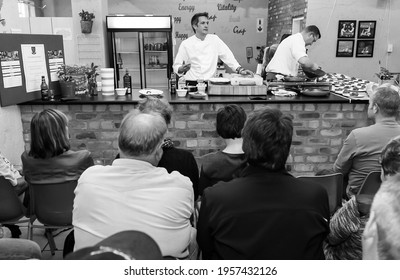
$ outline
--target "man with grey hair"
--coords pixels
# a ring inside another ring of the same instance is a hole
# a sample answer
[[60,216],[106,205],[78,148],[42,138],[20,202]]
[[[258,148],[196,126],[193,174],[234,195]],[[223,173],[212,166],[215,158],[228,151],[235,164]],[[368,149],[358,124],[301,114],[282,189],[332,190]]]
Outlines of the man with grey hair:
[[93,245],[118,232],[126,230],[139,230],[151,236],[158,244],[163,255],[179,258],[186,258],[189,254],[188,246],[195,237],[195,229],[191,228],[190,217],[193,212],[194,201],[191,181],[176,171],[168,173],[166,169],[156,167],[163,153],[162,144],[167,128],[165,121],[159,114],[146,114],[135,111],[127,115],[122,122],[118,142],[120,158],[113,161],[112,165],[106,166],[94,166],[88,169],[81,175],[75,193],[73,216],[73,223],[75,231],[75,250]]
[[381,86],[376,89],[370,97],[368,111],[368,117],[375,120],[375,124],[367,127],[354,129],[348,136],[344,143],[342,148],[338,155],[333,167],[333,171],[342,173],[348,181],[347,184],[347,196],[349,199],[353,196],[358,193],[362,183],[368,174],[373,171],[379,171],[381,167],[378,160],[381,152],[390,139],[400,135],[400,125],[396,120],[400,107],[400,98],[399,94],[393,87],[387,86]]

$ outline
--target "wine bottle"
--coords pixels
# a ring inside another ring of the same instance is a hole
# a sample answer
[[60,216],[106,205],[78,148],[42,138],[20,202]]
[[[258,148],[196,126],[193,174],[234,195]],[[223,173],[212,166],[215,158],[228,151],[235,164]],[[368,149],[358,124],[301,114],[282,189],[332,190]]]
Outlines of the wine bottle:
[[132,80],[130,75],[128,69],[126,69],[126,73],[123,78],[123,84],[124,88],[127,88],[126,94],[132,94]]

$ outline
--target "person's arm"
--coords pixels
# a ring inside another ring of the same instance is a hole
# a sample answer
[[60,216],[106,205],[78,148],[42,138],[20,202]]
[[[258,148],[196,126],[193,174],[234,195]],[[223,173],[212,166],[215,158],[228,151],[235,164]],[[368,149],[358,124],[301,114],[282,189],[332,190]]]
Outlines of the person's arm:
[[253,76],[254,74],[253,72],[242,67],[240,65],[236,59],[235,58],[232,52],[226,44],[218,37],[217,39],[218,49],[218,55],[221,60],[229,67],[234,71],[239,74],[244,75],[248,75]]
[[309,69],[316,70],[320,68],[317,64],[311,61],[308,56],[303,56],[305,57],[301,57],[298,61],[301,66],[306,68]]
[[349,172],[353,164],[353,159],[355,155],[356,149],[356,142],[353,131],[351,132],[344,142],[344,143],[333,166],[333,171],[341,173],[346,176]]
[[182,42],[180,46],[177,54],[175,58],[173,66],[174,72],[179,74],[180,75],[184,75],[190,68],[190,63],[187,63],[189,61],[189,57],[184,43]]
[[13,186],[16,186],[17,184],[17,179],[21,177],[17,171],[11,169],[11,164],[7,164],[3,159],[4,158],[0,158],[0,176],[4,176],[4,178],[10,181]]

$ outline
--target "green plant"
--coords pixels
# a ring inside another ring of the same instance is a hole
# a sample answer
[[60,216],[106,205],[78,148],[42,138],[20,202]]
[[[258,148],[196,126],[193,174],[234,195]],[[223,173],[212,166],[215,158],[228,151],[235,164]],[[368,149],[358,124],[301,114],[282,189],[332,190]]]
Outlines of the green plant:
[[89,13],[88,11],[84,11],[82,8],[82,12],[79,13],[80,17],[81,17],[81,21],[93,21],[94,17],[95,19],[94,13]]

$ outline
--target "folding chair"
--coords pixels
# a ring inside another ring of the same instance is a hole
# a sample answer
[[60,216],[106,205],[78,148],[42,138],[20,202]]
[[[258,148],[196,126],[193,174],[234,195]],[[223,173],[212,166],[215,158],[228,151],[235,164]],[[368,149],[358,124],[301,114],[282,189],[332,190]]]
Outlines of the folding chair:
[[371,171],[364,180],[360,188],[358,193],[359,195],[362,194],[375,195],[376,193],[379,189],[382,182],[381,179],[381,171]]
[[[32,213],[29,225],[29,239],[33,239],[33,228],[44,228],[46,229],[45,233],[49,243],[51,254],[54,255],[56,250],[57,250],[52,233],[49,229],[57,229],[61,228],[66,229],[72,228],[72,215],[74,195],[74,191],[77,185],[77,180],[73,181],[69,181],[60,183],[48,184],[30,184],[31,206],[31,213]],[[33,225],[36,218],[42,225]]]
[[0,176],[0,228],[4,224],[11,224],[28,223],[29,219],[20,219],[26,215],[26,210],[19,199],[12,185],[8,180],[3,177],[5,176]]
[[335,173],[333,174],[322,175],[312,176],[299,176],[298,178],[308,181],[317,183],[325,188],[328,194],[329,203],[329,207],[331,215],[339,208],[342,206],[343,183],[343,175],[340,173]]

